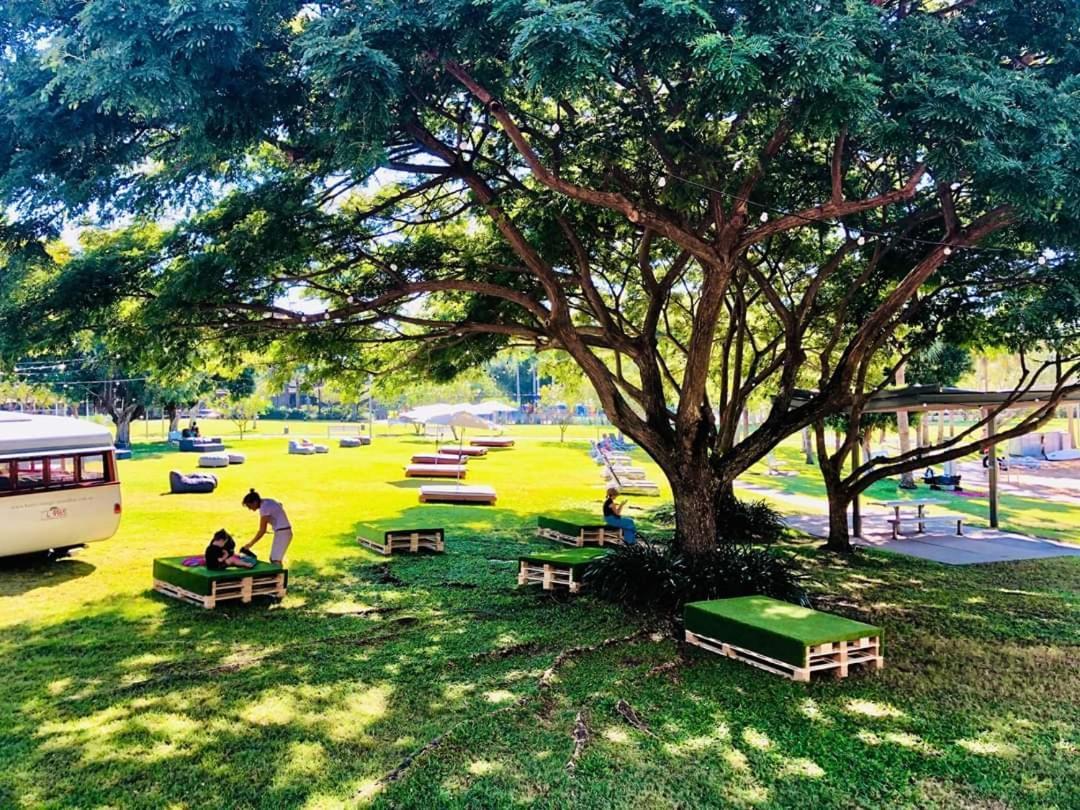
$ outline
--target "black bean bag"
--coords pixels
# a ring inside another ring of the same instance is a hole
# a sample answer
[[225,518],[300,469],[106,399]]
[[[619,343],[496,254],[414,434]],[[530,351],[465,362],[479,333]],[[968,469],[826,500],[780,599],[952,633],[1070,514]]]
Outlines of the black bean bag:
[[175,470],[169,472],[170,492],[176,494],[211,493],[216,489],[218,482],[216,475],[205,473],[199,473],[185,474]]

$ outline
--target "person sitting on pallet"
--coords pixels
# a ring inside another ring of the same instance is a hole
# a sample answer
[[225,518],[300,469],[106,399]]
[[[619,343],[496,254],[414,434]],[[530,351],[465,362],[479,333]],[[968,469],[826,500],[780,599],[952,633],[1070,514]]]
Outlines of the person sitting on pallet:
[[256,563],[252,557],[235,554],[235,541],[226,530],[220,529],[214,535],[204,554],[205,560],[205,567],[210,570],[224,570],[229,567],[253,568]]
[[622,516],[622,511],[626,505],[626,501],[616,502],[615,498],[620,493],[618,487],[608,487],[607,496],[603,505],[604,524],[612,527],[621,529],[624,543],[630,545],[636,544],[636,525],[632,518]]

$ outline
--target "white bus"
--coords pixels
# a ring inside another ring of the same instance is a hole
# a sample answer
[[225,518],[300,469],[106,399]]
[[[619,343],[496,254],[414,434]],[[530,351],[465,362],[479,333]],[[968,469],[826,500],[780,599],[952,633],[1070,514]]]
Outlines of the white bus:
[[44,551],[61,554],[87,543],[108,539],[117,531],[122,510],[120,488],[111,433],[105,427],[78,419],[0,411],[0,557]]

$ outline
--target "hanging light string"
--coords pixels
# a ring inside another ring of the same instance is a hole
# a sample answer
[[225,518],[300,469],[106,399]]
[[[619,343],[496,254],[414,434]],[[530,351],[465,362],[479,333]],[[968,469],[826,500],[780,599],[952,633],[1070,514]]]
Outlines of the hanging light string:
[[[662,189],[666,187],[668,178],[698,189],[718,194],[733,202],[741,203],[760,211],[759,220],[763,224],[769,221],[770,215],[796,218],[813,225],[832,224],[856,235],[856,243],[864,247],[868,237],[889,239],[895,242],[905,242],[924,246],[943,247],[945,256],[951,256],[958,250],[996,254],[1004,256],[1012,255],[1024,259],[1035,259],[1040,266],[1045,266],[1052,252],[1045,250],[1024,251],[1016,248],[1001,248],[986,246],[956,246],[944,241],[892,234],[867,228],[850,228],[840,219],[818,219],[765,204],[691,178],[682,176],[665,168],[657,179],[657,186]],[[599,143],[599,148],[610,156],[619,158],[630,163],[640,170],[651,172],[651,167],[615,148]],[[520,114],[552,130],[557,136],[562,129],[558,121],[552,122],[528,111],[520,110]],[[962,188],[962,184],[955,182],[950,185],[950,190],[957,191]],[[737,171],[745,161],[740,158],[733,166]]]

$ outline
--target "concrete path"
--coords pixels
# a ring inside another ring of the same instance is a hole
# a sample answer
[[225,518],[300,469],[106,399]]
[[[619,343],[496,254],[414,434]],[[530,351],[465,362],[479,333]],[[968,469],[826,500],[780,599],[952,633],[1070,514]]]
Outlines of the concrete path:
[[[864,516],[864,537],[853,539],[854,545],[908,555],[950,565],[965,565],[1071,556],[1080,556],[1080,546],[985,528],[965,527],[965,535],[929,533],[905,536],[898,540],[893,540],[887,527],[877,528]],[[785,519],[790,526],[813,536],[825,538],[828,533],[826,517],[813,516],[793,516]]]

